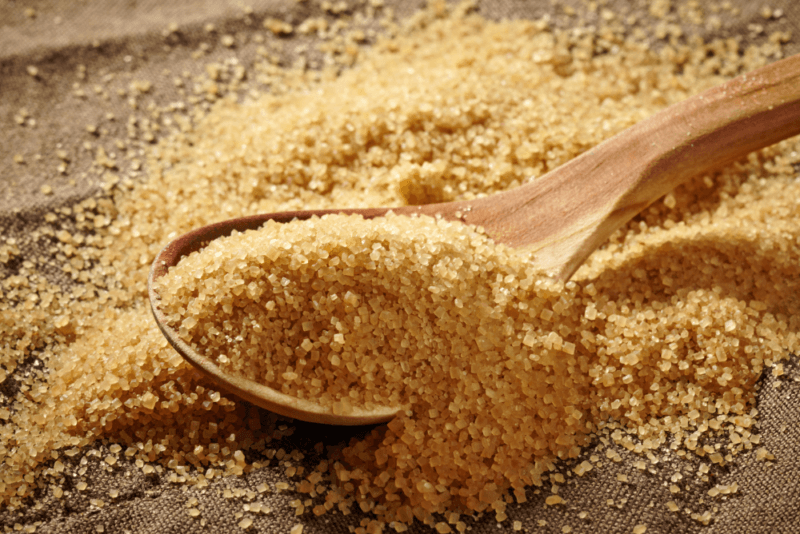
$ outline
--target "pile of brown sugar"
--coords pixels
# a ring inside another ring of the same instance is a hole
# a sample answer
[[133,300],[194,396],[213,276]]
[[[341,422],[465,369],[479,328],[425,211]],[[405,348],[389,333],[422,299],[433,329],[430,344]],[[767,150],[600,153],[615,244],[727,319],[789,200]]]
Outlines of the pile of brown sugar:
[[[349,413],[353,407],[403,405],[407,410],[372,436],[369,455],[360,443],[344,453],[352,467],[337,470],[338,479],[358,483],[364,509],[377,508],[391,519],[409,522],[413,516],[430,519],[429,513],[493,508],[502,521],[506,505],[502,495],[510,489],[524,502],[526,485],[538,484],[554,459],[575,458],[599,422],[613,419],[636,431],[640,453],[658,449],[670,434],[695,451],[704,427],[738,432],[734,448],[705,450],[711,462],[722,464],[750,444],[752,388],[766,360],[797,349],[797,303],[780,298],[798,287],[791,267],[773,261],[772,220],[762,228],[764,252],[752,252],[746,269],[734,251],[752,239],[762,224],[751,220],[744,235],[727,218],[691,231],[691,239],[680,227],[652,232],[612,260],[624,264],[558,287],[533,269],[531,254],[495,244],[474,228],[441,220],[392,216],[371,220],[339,215],[283,224],[270,222],[261,229],[216,240],[183,260],[158,282],[162,310],[181,337],[228,373],[254,380],[290,395],[314,400],[338,413]],[[772,272],[771,292],[749,299],[752,272]],[[734,215],[744,219],[765,215],[757,201]],[[784,246],[800,236],[794,223],[788,223]],[[629,257],[639,247],[659,254],[643,253]],[[790,199],[784,208],[798,212]],[[685,294],[672,294],[673,285]]]
[[[48,216],[36,236],[51,243],[58,266],[78,283],[68,292],[46,281],[34,264],[23,264],[3,283],[0,310],[1,380],[10,380],[18,365],[34,355],[45,365],[20,379],[12,401],[0,410],[0,496],[10,506],[23,507],[37,491],[60,498],[66,474],[60,461],[103,439],[114,445],[108,465],[125,456],[146,473],[162,473],[176,482],[203,486],[221,477],[258,469],[244,455],[268,450],[269,434],[261,429],[256,410],[221,393],[191,369],[168,345],[150,317],[144,286],[150,262],[166,241],[192,228],[245,213],[317,208],[384,206],[472,198],[507,189],[546,172],[659,109],[763,63],[780,51],[779,39],[743,52],[734,40],[667,46],[659,53],[613,29],[558,31],[539,21],[488,22],[472,15],[438,16],[431,9],[395,37],[381,41],[340,75],[298,73],[280,94],[266,94],[243,103],[225,98],[204,115],[148,150],[145,181],[118,180],[105,196],[88,199]],[[295,485],[314,502],[297,506],[318,513],[358,505],[376,518],[370,529],[424,520],[441,532],[466,528],[460,513],[492,509],[502,521],[512,494],[518,500],[562,459],[574,457],[590,434],[616,424],[612,438],[643,455],[659,447],[687,450],[721,464],[759,444],[753,427],[753,385],[765,367],[780,375],[780,361],[798,350],[800,260],[798,141],[792,139],[680,188],[630,222],[564,287],[531,281],[520,252],[499,248],[472,230],[425,220],[347,221],[376,233],[366,249],[338,251],[339,263],[319,257],[332,278],[308,289],[291,282],[309,267],[284,265],[288,291],[318,291],[337,315],[311,321],[315,339],[300,330],[274,382],[304,396],[324,387],[340,405],[400,400],[409,403],[409,413],[357,440]],[[368,289],[376,294],[398,288],[402,276],[366,276],[362,293],[334,289],[370,262],[390,268],[382,252],[367,260],[383,237],[379,224],[398,227],[397,271],[420,276],[389,304],[361,302]],[[397,322],[417,324],[407,372],[398,353],[348,349],[348,344],[375,314],[379,326],[396,331]],[[353,374],[357,354],[379,354],[382,369]],[[294,243],[311,264],[314,240],[295,239]],[[321,364],[298,369],[299,358],[316,350]],[[0,258],[16,258],[19,243],[5,242]],[[725,445],[704,442],[712,432],[729,437]],[[460,245],[443,238],[454,233],[470,238]],[[270,284],[269,273],[242,284]],[[386,382],[397,389],[374,391],[369,385]],[[556,484],[547,504],[561,504]],[[302,224],[273,230],[307,232]],[[319,384],[302,378],[320,370]],[[269,380],[269,368],[249,370]],[[348,243],[331,234],[330,247]],[[405,257],[416,245],[428,251]]]

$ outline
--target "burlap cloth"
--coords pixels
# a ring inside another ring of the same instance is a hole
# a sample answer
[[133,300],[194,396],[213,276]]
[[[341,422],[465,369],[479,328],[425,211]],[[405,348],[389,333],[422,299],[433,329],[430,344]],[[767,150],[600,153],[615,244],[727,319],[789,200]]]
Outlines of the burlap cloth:
[[[260,23],[267,15],[297,23],[312,15],[323,15],[318,2],[286,0],[218,1],[203,0],[157,1],[44,0],[25,2],[6,0],[0,4],[0,231],[7,236],[23,233],[39,224],[47,211],[93,194],[98,185],[96,175],[88,172],[94,154],[82,147],[85,141],[97,141],[86,125],[93,125],[105,140],[123,137],[130,109],[124,98],[80,99],[71,94],[83,64],[88,76],[80,85],[91,89],[93,81],[123,88],[136,78],[154,82],[153,99],[162,104],[176,99],[172,76],[185,71],[198,72],[205,62],[228,51],[212,48],[200,63],[190,56],[208,36],[203,26],[212,21],[220,35],[225,32],[238,38],[237,56],[244,66],[253,59],[256,47],[246,36],[262,29]],[[752,452],[725,467],[713,466],[704,479],[698,473],[699,459],[680,459],[665,450],[656,466],[648,462],[646,471],[635,468],[629,452],[618,447],[623,463],[609,462],[561,489],[568,506],[555,509],[544,505],[546,490],[538,494],[531,490],[526,505],[509,505],[509,520],[500,525],[490,513],[468,523],[473,534],[511,531],[516,520],[529,532],[595,532],[631,532],[636,524],[648,524],[647,532],[759,533],[800,532],[800,372],[794,358],[780,388],[773,388],[771,375],[762,380],[758,403],[761,443],[776,456],[773,462],[757,461]],[[0,510],[0,523],[7,531],[39,522],[37,532],[153,532],[236,532],[245,500],[223,498],[224,487],[255,488],[264,481],[274,482],[285,476],[279,467],[266,467],[240,478],[217,481],[202,491],[168,483],[166,475],[146,475],[132,466],[121,465],[110,473],[100,467],[89,461],[90,489],[14,512]],[[691,24],[685,31],[707,35],[740,35],[744,43],[762,40],[773,30],[794,30],[796,41],[787,46],[788,53],[800,51],[800,1],[771,0],[769,8],[783,10],[783,17],[767,20],[761,15],[766,3],[730,0],[742,13],[734,18],[722,12],[722,31]],[[305,524],[304,533],[347,532],[363,518],[358,514],[295,517],[289,502],[301,496],[290,493],[268,493],[258,499],[271,505],[273,513],[257,515],[249,532],[288,532],[298,521]],[[552,2],[548,0],[487,0],[478,2],[479,12],[488,18],[537,18],[549,13],[554,26],[573,26],[579,18],[592,23],[600,14],[588,1]],[[307,468],[312,470],[320,457],[313,444],[335,445],[364,430],[347,430],[300,424],[275,447],[305,451]],[[647,19],[649,2],[640,0],[601,2],[619,13]],[[401,19],[420,7],[419,0],[386,0]],[[738,494],[711,499],[706,492],[715,485],[735,482],[739,484]],[[206,526],[187,514],[185,504],[191,496],[197,498]],[[107,498],[109,488],[119,488],[119,497],[100,509],[90,504],[90,498]],[[714,520],[706,526],[691,518],[685,507],[697,513],[711,510]],[[69,173],[64,177],[58,170],[58,148],[69,153]],[[683,474],[681,495],[673,496],[668,488],[676,471]],[[37,124],[20,127],[17,123],[22,107]],[[682,504],[679,513],[670,512],[664,503],[672,499]],[[181,29],[168,40],[163,34],[172,22]],[[435,531],[417,523],[410,531],[422,533]],[[572,5],[578,16],[565,16],[564,4]],[[24,166],[12,162],[15,153],[25,156]],[[52,195],[41,194],[43,183],[53,187]],[[39,70],[35,77],[25,70],[31,64]],[[291,61],[292,46],[285,46],[286,61]],[[624,484],[616,478],[620,472],[629,477]],[[69,283],[53,271],[54,281]]]

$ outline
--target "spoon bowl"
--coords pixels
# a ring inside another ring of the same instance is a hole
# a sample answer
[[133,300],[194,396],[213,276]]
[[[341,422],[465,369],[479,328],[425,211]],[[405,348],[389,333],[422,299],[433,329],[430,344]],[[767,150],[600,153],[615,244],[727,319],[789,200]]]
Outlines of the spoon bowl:
[[595,249],[604,243],[613,232],[660,197],[687,180],[736,160],[749,153],[800,133],[800,55],[795,55],[734,79],[667,108],[615,136],[547,174],[514,189],[474,200],[393,208],[333,209],[260,214],[215,223],[184,234],[167,245],[153,261],[148,282],[150,304],[157,324],[171,345],[186,359],[224,389],[265,409],[300,420],[337,425],[363,425],[387,422],[403,408],[355,409],[349,415],[336,414],[310,400],[295,398],[258,383],[222,372],[220,367],[180,339],[159,308],[159,298],[153,283],[185,256],[200,249],[213,239],[262,226],[266,221],[287,222],[333,213],[358,214],[366,218],[380,217],[391,211],[400,215],[431,215],[482,227],[491,239],[509,246],[533,248],[537,267],[566,282]]

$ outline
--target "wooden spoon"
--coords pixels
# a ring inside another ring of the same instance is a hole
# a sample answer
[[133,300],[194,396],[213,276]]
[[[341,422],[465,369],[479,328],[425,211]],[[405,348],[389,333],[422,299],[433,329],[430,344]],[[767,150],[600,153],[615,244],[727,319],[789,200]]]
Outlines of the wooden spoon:
[[[517,188],[476,200],[393,208],[394,213],[435,215],[483,227],[492,239],[513,247],[533,247],[538,265],[562,280],[568,280],[580,265],[610,234],[661,196],[688,179],[741,158],[748,153],[800,133],[800,55],[795,55],[734,79],[666,109],[628,129],[551,172]],[[261,384],[222,372],[213,361],[204,357],[179,338],[158,307],[159,299],[153,284],[183,257],[217,238],[238,231],[256,229],[269,220],[284,222],[332,213],[360,214],[368,219],[386,214],[391,208],[317,210],[261,214],[224,221],[199,228],[170,242],[153,261],[148,283],[150,302],[157,324],[174,349],[224,389],[270,411],[306,421],[340,425],[363,425],[388,421],[400,410],[396,406],[378,410],[356,410],[350,415],[337,415],[311,401],[288,396]]]

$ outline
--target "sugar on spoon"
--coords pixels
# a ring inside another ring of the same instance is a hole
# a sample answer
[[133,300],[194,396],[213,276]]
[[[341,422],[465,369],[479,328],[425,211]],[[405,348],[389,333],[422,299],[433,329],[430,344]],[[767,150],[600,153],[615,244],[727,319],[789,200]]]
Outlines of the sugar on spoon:
[[385,422],[393,418],[400,408],[390,407],[369,410],[356,408],[344,416],[306,399],[295,398],[248,379],[226,374],[211,360],[180,339],[159,308],[159,298],[153,283],[184,257],[214,239],[262,226],[266,221],[286,222],[332,213],[361,214],[365,219],[384,215],[390,210],[399,215],[435,215],[482,227],[493,240],[514,247],[529,247],[536,252],[536,265],[561,280],[569,279],[585,259],[610,236],[613,232],[661,196],[692,177],[720,167],[754,151],[800,133],[800,53],[738,77],[667,108],[602,143],[547,174],[513,189],[475,200],[394,208],[336,209],[259,214],[216,223],[188,232],[168,244],[154,259],[148,281],[149,299],[157,324],[172,346],[187,360],[225,390],[272,412],[306,421],[338,425],[364,425]]

